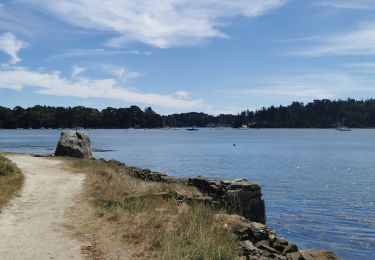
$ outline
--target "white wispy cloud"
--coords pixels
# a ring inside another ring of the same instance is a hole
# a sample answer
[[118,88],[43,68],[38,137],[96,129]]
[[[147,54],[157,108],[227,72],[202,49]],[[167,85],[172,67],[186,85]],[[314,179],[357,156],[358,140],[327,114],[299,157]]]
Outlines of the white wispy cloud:
[[370,69],[375,69],[375,62],[349,62],[351,63],[346,63],[340,66],[344,67],[351,68]]
[[165,48],[174,46],[193,45],[211,37],[227,37],[219,28],[223,26],[222,18],[239,16],[254,17],[262,15],[285,4],[289,0],[238,0],[234,1],[222,0],[166,0],[160,1],[138,0],[109,0],[105,1],[99,0],[61,0],[57,1],[43,0],[17,0],[24,4],[37,6],[39,10],[44,10],[70,24],[78,27],[98,31],[113,32],[118,35],[108,41],[108,45],[115,47],[120,47],[132,41],[136,41],[161,48]]
[[375,55],[375,23],[367,23],[362,25],[358,29],[342,34],[322,37],[318,40],[309,45],[305,44],[307,46],[300,50],[292,52],[292,55],[317,57],[322,56],[345,55]]
[[144,74],[140,72],[131,71],[125,68],[120,66],[116,66],[108,64],[104,64],[100,66],[102,70],[103,70],[111,75],[115,77],[119,80],[123,82],[127,82],[129,79],[133,79],[138,78],[143,76]]
[[9,32],[4,32],[6,33],[0,34],[0,51],[6,53],[10,58],[9,64],[15,64],[21,61],[22,60],[18,57],[18,53],[22,48],[26,47],[26,43],[22,41],[17,39],[13,33]]
[[27,30],[25,30],[19,21],[21,19],[17,19],[17,16],[7,12],[3,3],[0,3],[0,30],[16,32],[23,32],[21,33],[27,34]]
[[75,65],[74,65],[72,69],[72,78],[75,78],[81,74],[86,70],[86,68]]
[[319,1],[314,3],[316,5],[346,9],[355,9],[364,10],[375,9],[375,2],[372,0],[327,0],[323,1]]
[[41,94],[57,96],[65,96],[85,98],[103,98],[139,104],[154,105],[165,108],[180,109],[191,109],[204,107],[203,101],[195,99],[184,99],[178,98],[173,95],[166,95],[155,93],[144,93],[139,91],[135,91],[121,86],[119,82],[113,78],[101,79],[93,79],[85,77],[67,78],[62,77],[60,72],[47,72],[35,71],[20,67],[14,67],[10,69],[0,70],[0,88],[6,88],[20,91],[25,88],[31,87]]
[[350,73],[355,73],[361,75],[366,75],[371,76],[375,74],[375,62],[349,62],[339,65],[340,68],[346,70]]
[[174,94],[176,97],[184,99],[188,99],[189,97],[189,92],[185,91],[176,91]]
[[[51,30],[54,24],[47,19],[43,16],[38,15],[30,11],[25,10],[22,6],[17,4],[13,1],[1,1],[5,3],[3,3],[0,8],[0,31],[7,31],[11,32],[20,36],[26,37],[29,41],[32,39],[39,39],[43,35],[47,34],[51,35]],[[59,30],[59,34],[52,35],[56,38],[56,37],[62,33]],[[71,36],[71,30],[70,33]]]
[[97,49],[71,49],[64,52],[53,55],[47,58],[48,61],[64,59],[71,58],[85,57],[100,56],[107,56],[128,55],[151,55],[152,53],[148,51],[130,50],[112,50],[99,48]]
[[246,97],[255,100],[287,100],[288,103],[295,100],[304,101],[310,101],[314,99],[334,98],[359,97],[365,93],[371,93],[375,94],[375,90],[373,86],[375,79],[372,77],[367,77],[354,74],[335,72],[329,73],[319,73],[288,75],[282,75],[259,79],[252,83],[253,87],[249,89],[235,90],[224,94],[228,96],[228,98],[242,98]]

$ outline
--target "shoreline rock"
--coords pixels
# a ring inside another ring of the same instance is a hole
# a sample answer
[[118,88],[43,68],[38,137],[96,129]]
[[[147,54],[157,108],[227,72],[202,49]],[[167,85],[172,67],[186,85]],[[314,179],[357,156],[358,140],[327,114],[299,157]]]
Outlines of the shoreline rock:
[[65,156],[79,158],[92,158],[91,146],[91,142],[89,137],[86,132],[78,131],[66,131],[61,133],[60,138],[55,151],[54,156]]
[[[265,209],[261,191],[261,186],[257,183],[242,179],[232,180],[213,180],[200,176],[193,178],[179,178],[137,167],[131,167],[117,160],[110,160],[91,158],[93,160],[99,160],[105,163],[112,164],[126,168],[127,173],[123,173],[142,180],[154,182],[176,183],[184,185],[195,186],[202,194],[197,197],[191,197],[175,192],[163,192],[145,195],[146,196],[155,196],[167,199],[174,198],[180,203],[202,203],[220,209],[229,209],[229,213],[220,213],[216,214],[217,223],[223,225],[223,228],[229,230],[237,240],[239,252],[239,259],[244,260],[264,260],[268,259],[287,260],[337,260],[340,258],[331,251],[323,250],[302,250],[296,245],[277,235],[274,230],[265,224]],[[240,199],[235,204],[235,210],[231,211],[231,207],[226,207],[228,202],[234,202],[230,199],[227,199],[225,194],[232,191],[251,192]],[[236,212],[246,201],[247,196],[257,200],[262,205],[258,213],[256,207],[246,206],[250,212],[254,210],[250,216],[245,214],[246,210]],[[254,215],[261,220],[264,218],[264,222],[250,220]],[[130,199],[134,196],[128,196]],[[226,203],[221,202],[226,200]]]
[[229,211],[229,214],[217,214],[218,223],[224,223],[223,227],[231,231],[238,242],[240,255],[238,259],[255,260],[275,259],[282,260],[338,260],[339,258],[332,252],[324,250],[300,250],[297,245],[289,242],[283,238],[277,236],[273,229],[265,225],[266,221],[265,204],[262,198],[261,186],[257,183],[245,179],[229,180],[215,180],[200,176],[192,178],[178,178],[146,169],[142,169],[137,167],[130,167],[120,161],[114,160],[107,160],[100,158],[99,160],[126,168],[131,173],[125,173],[145,181],[157,182],[176,183],[196,187],[203,195],[196,197],[189,197],[176,192],[164,192],[151,195],[167,198],[175,198],[178,202],[193,203],[201,203],[206,204],[218,209],[225,209]]
[[204,194],[209,196],[223,208],[227,209],[229,212],[238,214],[249,220],[265,224],[266,223],[265,204],[262,198],[261,188],[259,184],[245,179],[229,180],[214,180],[199,176],[194,178],[189,178],[188,185],[196,187]]

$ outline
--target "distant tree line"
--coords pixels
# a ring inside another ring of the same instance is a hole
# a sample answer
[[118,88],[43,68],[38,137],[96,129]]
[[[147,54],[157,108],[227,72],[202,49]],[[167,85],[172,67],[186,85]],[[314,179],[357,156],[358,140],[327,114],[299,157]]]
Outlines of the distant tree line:
[[155,128],[164,126],[162,116],[158,115],[149,107],[143,110],[136,106],[132,106],[129,108],[113,108],[109,107],[100,111],[97,109],[80,106],[72,107],[60,107],[42,106],[39,105],[25,109],[19,106],[12,109],[0,107],[0,128],[5,128],[9,129],[16,128],[76,128],[80,127],[85,128]]
[[327,99],[323,99],[304,104],[300,102],[294,102],[288,106],[284,106],[263,108],[254,112],[249,111],[245,111],[237,115],[234,125],[236,127],[246,124],[252,127],[265,128],[329,128],[337,126],[339,124],[344,124],[349,127],[359,128],[370,127],[375,127],[375,99],[361,100],[356,100],[352,99],[331,101]]
[[246,110],[236,115],[224,114],[216,116],[195,112],[175,114],[164,116],[158,114],[148,107],[143,110],[136,106],[132,106],[128,108],[115,108],[109,107],[102,110],[80,106],[74,107],[66,107],[36,106],[24,109],[18,105],[12,109],[0,106],[0,128],[10,129],[21,128],[75,128],[79,127],[86,128],[149,128],[172,127],[188,127],[192,126],[203,127],[241,127],[245,126],[259,128],[328,128],[336,126],[339,121],[350,127],[375,127],[375,99],[357,100],[352,99],[331,101],[327,99],[322,99],[305,104],[298,102],[294,102],[288,106],[270,107],[254,111]]

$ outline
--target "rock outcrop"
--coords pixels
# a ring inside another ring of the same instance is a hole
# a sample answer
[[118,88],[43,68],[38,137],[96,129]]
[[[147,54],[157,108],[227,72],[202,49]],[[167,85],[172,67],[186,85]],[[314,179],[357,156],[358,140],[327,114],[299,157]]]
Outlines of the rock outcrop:
[[[99,160],[122,167],[126,170],[126,174],[146,181],[172,183],[177,183],[196,187],[201,192],[197,195],[189,196],[174,191],[143,195],[150,196],[159,197],[167,199],[174,198],[178,202],[188,204],[201,203],[219,209],[225,208],[230,214],[216,214],[217,224],[221,225],[232,233],[238,243],[239,255],[239,259],[244,260],[264,260],[268,259],[289,260],[336,260],[340,259],[332,252],[323,250],[318,251],[306,250],[299,250],[298,246],[280,237],[269,227],[265,225],[266,219],[264,199],[262,199],[261,186],[257,183],[242,179],[232,180],[215,180],[202,177],[198,177],[186,179],[180,179],[146,169],[142,169],[135,167],[129,167],[119,161],[99,159]],[[142,199],[142,195],[136,197]]]
[[224,228],[229,229],[235,236],[239,244],[240,255],[241,253],[240,259],[249,259],[253,260],[268,259],[291,260],[338,260],[339,258],[332,252],[323,250],[319,251],[305,250],[299,250],[297,245],[293,244],[282,238],[277,236],[274,231],[264,224],[250,221],[237,215],[217,214],[217,221],[224,224]]
[[148,169],[140,169],[136,167],[130,167],[131,169],[130,174],[134,177],[147,181],[163,182],[170,183],[175,183],[179,182],[178,179],[172,176],[169,176],[165,174],[154,172]]
[[311,251],[313,250],[301,250],[301,254],[305,260],[337,260],[338,258],[335,254],[329,251],[325,250]]
[[244,179],[232,180],[214,180],[202,177],[197,177],[188,179],[188,184],[197,188],[204,194],[213,198],[213,201],[217,202],[221,208],[226,208],[229,212],[238,214],[251,221],[266,224],[265,205],[264,201],[262,198],[261,187],[259,184]]
[[58,143],[55,152],[55,156],[63,156],[79,158],[91,158],[92,156],[90,139],[87,133],[80,131],[65,131],[67,132],[62,132]]
[[[244,179],[230,180],[216,180],[203,177],[198,177],[186,179],[180,179],[160,173],[152,171],[148,169],[142,169],[135,167],[128,167],[131,176],[147,181],[174,183],[178,183],[196,187],[202,194],[202,196],[196,197],[187,197],[182,199],[186,202],[199,202],[208,204],[219,209],[225,209],[232,213],[235,213],[240,215],[251,221],[266,224],[265,204],[262,198],[261,187],[258,183],[252,182]],[[125,164],[114,160],[110,160],[109,163],[117,164],[119,166],[125,166]]]

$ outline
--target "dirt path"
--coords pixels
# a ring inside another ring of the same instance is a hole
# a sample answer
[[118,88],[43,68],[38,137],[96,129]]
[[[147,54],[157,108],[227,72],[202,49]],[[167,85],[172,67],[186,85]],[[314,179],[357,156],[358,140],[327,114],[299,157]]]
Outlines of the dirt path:
[[38,158],[27,155],[7,155],[6,157],[10,159],[16,163],[26,177],[25,183],[20,196],[13,199],[11,203],[0,215],[0,260],[25,260],[30,259],[34,260],[55,259],[83,259],[80,250],[81,245],[79,241],[72,238],[63,225],[70,221],[64,217],[66,210],[73,206],[75,198],[79,193],[84,178],[84,174],[74,174],[60,168],[60,161],[43,158]]

